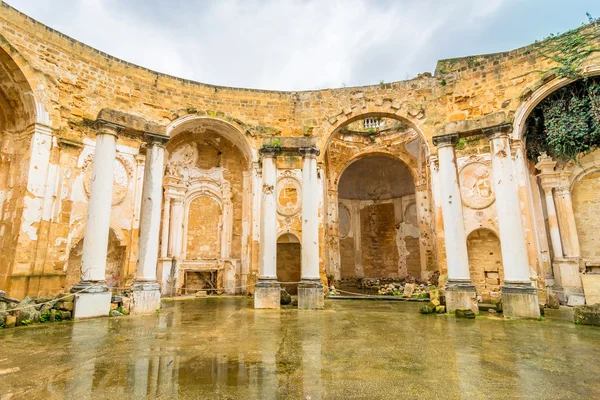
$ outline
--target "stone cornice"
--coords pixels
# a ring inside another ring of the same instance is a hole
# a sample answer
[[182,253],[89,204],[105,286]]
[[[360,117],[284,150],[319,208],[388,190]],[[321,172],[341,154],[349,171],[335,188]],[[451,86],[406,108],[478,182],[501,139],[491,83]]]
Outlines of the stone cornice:
[[512,132],[512,124],[508,123],[505,123],[494,126],[488,127],[482,129],[483,134],[491,140],[497,138],[507,136]]

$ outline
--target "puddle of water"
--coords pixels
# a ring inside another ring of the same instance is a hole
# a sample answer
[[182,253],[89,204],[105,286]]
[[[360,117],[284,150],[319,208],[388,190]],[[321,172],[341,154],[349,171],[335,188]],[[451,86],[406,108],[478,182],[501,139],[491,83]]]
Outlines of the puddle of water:
[[415,398],[600,398],[600,384],[596,376],[600,366],[600,329],[558,322],[508,321],[490,319],[460,320],[446,316],[418,314],[419,304],[363,301],[328,301],[325,311],[271,310],[254,311],[249,299],[208,299],[164,303],[160,315],[105,319],[22,328],[0,331],[0,399],[23,398],[31,399],[66,398],[86,399],[119,398],[242,398],[247,399],[294,398],[336,398],[345,399],[410,397]]

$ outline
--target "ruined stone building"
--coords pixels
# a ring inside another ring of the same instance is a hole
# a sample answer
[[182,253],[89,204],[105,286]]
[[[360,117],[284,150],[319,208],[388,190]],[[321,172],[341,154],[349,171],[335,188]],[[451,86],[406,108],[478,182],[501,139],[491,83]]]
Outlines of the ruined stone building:
[[228,294],[254,294],[256,308],[278,306],[279,282],[303,282],[289,289],[298,292],[301,308],[321,308],[326,287],[343,279],[412,277],[425,280],[438,271],[449,309],[474,306],[475,297],[501,296],[508,316],[537,317],[550,292],[556,293],[564,304],[582,304],[598,297],[596,275],[600,266],[600,151],[587,152],[570,163],[550,154],[531,154],[524,135],[539,104],[560,89],[600,74],[600,26],[594,22],[573,33],[586,37],[580,48],[592,49],[577,59],[570,76],[554,54],[561,36],[508,52],[439,61],[434,74],[424,73],[411,80],[360,87],[291,92],[219,87],[161,74],[112,57],[49,28],[0,1],[0,288],[15,297],[79,291],[79,317],[103,313],[109,288],[131,288],[139,312],[151,310],[161,296],[188,293],[215,287]]

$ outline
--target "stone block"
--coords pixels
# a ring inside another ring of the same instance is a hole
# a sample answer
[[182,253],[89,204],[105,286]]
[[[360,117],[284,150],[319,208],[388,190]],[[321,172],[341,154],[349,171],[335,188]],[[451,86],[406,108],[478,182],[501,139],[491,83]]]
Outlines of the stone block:
[[567,293],[566,295],[567,301],[567,305],[573,307],[578,306],[585,305],[586,302],[585,297],[583,294],[575,293]]
[[161,308],[161,302],[159,286],[157,284],[150,289],[146,288],[143,290],[131,290],[130,314],[146,314],[155,313]]
[[474,314],[478,314],[479,310],[476,290],[474,285],[466,284],[448,284],[446,288],[446,310],[450,313],[458,309],[468,309],[472,310]]
[[560,302],[557,294],[555,293],[550,292],[549,294],[548,292],[548,300],[546,306],[551,309],[559,309],[560,307]]
[[254,309],[280,309],[280,295],[281,291],[280,284],[274,281],[260,281],[255,285],[254,296]]
[[60,302],[74,302],[75,298],[75,295],[73,294],[66,293],[62,293],[56,298],[61,299]]
[[130,311],[131,298],[126,296],[123,296],[123,299],[122,308],[125,312],[129,313]]
[[469,308],[460,308],[455,310],[455,316],[458,318],[474,319],[475,317],[475,313]]
[[593,304],[595,305],[582,306],[578,306],[574,308],[574,321],[576,324],[589,325],[600,326],[600,304]]
[[73,311],[74,307],[74,303],[72,302],[60,302],[59,305],[58,309],[64,311]]
[[502,286],[502,308],[504,317],[513,318],[538,319],[540,316],[539,302],[538,300],[537,289],[531,286]]
[[62,320],[68,320],[72,318],[72,313],[69,311],[58,311],[58,312],[60,315]]
[[195,297],[207,297],[207,291],[201,291],[203,290],[196,292]]
[[600,303],[600,274],[581,274],[582,281],[586,304],[589,305]]
[[74,319],[83,319],[104,316],[108,316],[110,310],[111,296],[111,292],[101,292],[97,293],[78,293],[74,295],[74,306],[73,315]]
[[298,308],[306,310],[309,309],[324,309],[324,292],[323,285],[319,282],[303,282],[298,285]]
[[16,317],[10,314],[6,316],[5,327],[6,328],[14,328],[16,325]]
[[280,300],[280,304],[283,305],[287,305],[291,304],[292,300],[291,296],[284,287],[282,290],[281,288]]

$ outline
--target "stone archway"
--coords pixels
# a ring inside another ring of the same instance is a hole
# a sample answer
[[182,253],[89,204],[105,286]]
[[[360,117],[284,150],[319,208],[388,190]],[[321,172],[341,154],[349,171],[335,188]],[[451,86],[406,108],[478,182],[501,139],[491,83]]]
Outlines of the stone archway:
[[250,167],[254,155],[249,144],[241,133],[233,125],[217,119],[195,116],[187,116],[169,128],[168,132],[172,137],[167,147],[166,173],[164,181],[165,199],[163,213],[161,256],[160,267],[164,291],[169,286],[187,290],[196,290],[208,288],[222,290],[230,294],[243,293],[250,267],[249,242],[250,238],[249,225],[243,222],[250,221],[252,210],[246,205],[252,201],[252,178]]
[[[108,288],[117,288],[122,287],[123,281],[123,269],[126,252],[126,246],[122,245],[121,241],[112,228],[109,230],[109,239],[106,269],[106,280]],[[68,290],[81,281],[82,254],[84,238],[82,238],[70,249],[67,265],[65,289]]]
[[419,230],[415,202],[415,185],[410,171],[404,163],[388,157],[375,155],[363,158],[350,164],[341,175],[338,185],[338,198],[339,202],[338,215],[342,216],[341,221],[340,240],[341,278],[404,278],[408,276],[419,279],[421,270],[419,244]]
[[[335,281],[345,278],[380,277],[421,279],[426,281],[438,268],[434,224],[431,214],[431,189],[427,175],[428,145],[410,122],[376,115],[370,115],[362,120],[354,120],[348,125],[339,127],[329,140],[324,159],[327,188],[326,204],[327,226],[325,237],[326,269],[329,276]],[[361,243],[367,238],[360,234],[361,228],[370,238],[385,237],[381,243]],[[382,252],[379,245],[384,245],[386,249]],[[374,270],[369,268],[378,265]]]
[[[301,279],[301,246],[299,238],[291,233],[285,233],[278,238],[277,245],[277,279],[281,282],[299,282]],[[281,284],[281,287],[286,289],[289,294],[296,295],[298,291],[298,284]]]

